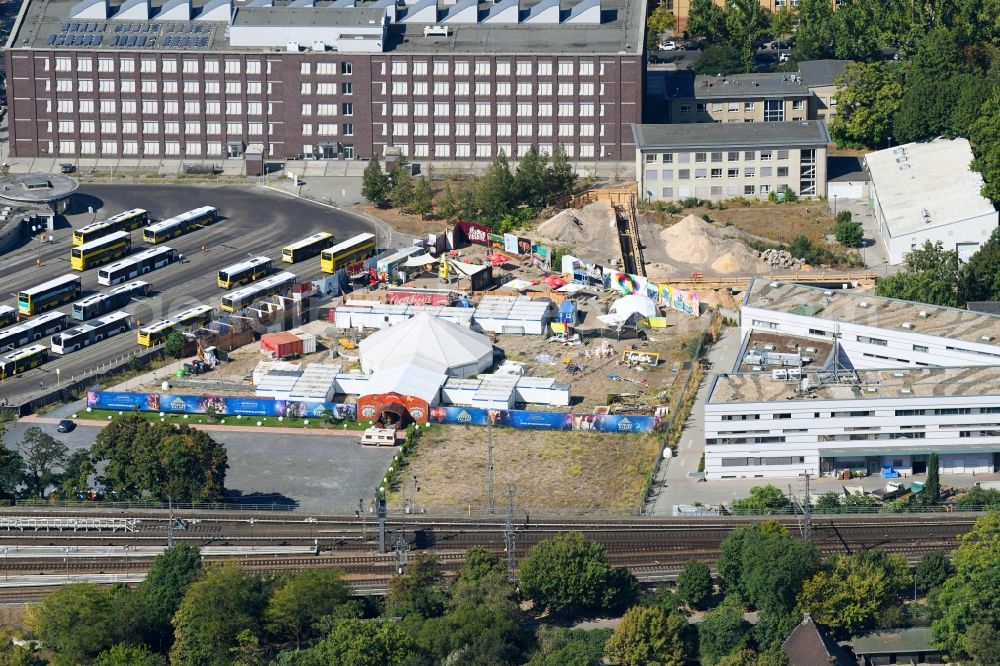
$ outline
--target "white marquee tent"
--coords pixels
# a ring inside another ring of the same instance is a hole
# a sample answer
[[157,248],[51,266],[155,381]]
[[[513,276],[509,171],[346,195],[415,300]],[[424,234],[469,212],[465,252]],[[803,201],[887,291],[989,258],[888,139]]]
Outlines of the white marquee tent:
[[414,317],[371,335],[360,343],[360,358],[363,372],[369,375],[382,369],[417,361],[425,368],[439,371],[453,377],[470,377],[490,369],[493,361],[493,348],[489,338],[461,326],[425,313],[420,313]]

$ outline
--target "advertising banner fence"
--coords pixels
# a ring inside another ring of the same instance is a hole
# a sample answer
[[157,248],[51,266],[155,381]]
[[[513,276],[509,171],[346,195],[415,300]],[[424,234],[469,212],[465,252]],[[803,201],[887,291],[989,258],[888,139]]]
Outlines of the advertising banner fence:
[[186,414],[206,414],[210,409],[220,416],[257,416],[313,418],[325,418],[329,416],[339,419],[357,419],[356,405],[343,403],[290,401],[249,397],[232,397],[154,393],[137,393],[98,391],[88,391],[87,406],[94,409],[125,411],[147,411]]
[[429,422],[443,424],[484,426],[491,424],[497,427],[509,427],[523,429],[568,430],[610,432],[649,433],[655,431],[662,426],[662,418],[657,416],[626,415],[572,414],[553,412],[536,412],[524,410],[493,410],[484,408],[439,406],[430,408]]

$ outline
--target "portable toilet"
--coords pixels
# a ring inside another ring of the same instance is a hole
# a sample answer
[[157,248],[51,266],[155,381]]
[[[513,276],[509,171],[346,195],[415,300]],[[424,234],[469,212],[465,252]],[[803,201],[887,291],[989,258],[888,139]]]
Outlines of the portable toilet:
[[561,323],[573,325],[577,324],[577,313],[578,309],[577,302],[571,299],[565,299],[559,307],[558,320]]

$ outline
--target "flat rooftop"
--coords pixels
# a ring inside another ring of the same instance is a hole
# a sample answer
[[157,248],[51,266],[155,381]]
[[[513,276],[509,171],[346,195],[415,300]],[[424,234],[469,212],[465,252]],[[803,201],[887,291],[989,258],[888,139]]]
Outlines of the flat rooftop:
[[724,404],[832,400],[883,400],[887,399],[976,396],[1000,396],[1000,366],[863,370],[840,373],[840,381],[832,381],[832,374],[819,371],[802,371],[802,377],[808,388],[804,392],[800,381],[773,380],[770,373],[732,373],[716,375],[711,386],[708,403],[718,405]]
[[[397,22],[389,24],[385,52],[467,55],[483,54],[641,54],[645,22],[644,3],[637,0],[601,0],[601,24],[571,23],[524,23],[529,11],[546,0],[520,0],[521,22],[516,24],[484,23],[448,23],[450,36],[423,36],[423,28],[431,23],[401,23],[416,6],[398,7]],[[173,0],[153,0],[149,20],[115,18],[120,2],[113,0],[109,19],[70,19],[70,13],[78,0],[26,0],[7,46],[11,48],[100,51],[261,52],[274,53],[274,48],[233,46],[227,38],[227,22],[196,19],[212,0],[192,0],[193,21],[164,21],[157,18],[163,6]],[[375,6],[380,2],[359,0],[356,7],[349,8],[330,0],[317,0],[314,7],[289,7],[287,0],[278,0],[273,8],[241,6],[235,13],[235,25],[251,27],[364,27],[387,10]],[[562,21],[579,4],[579,0],[561,0]],[[484,1],[477,7],[480,22],[495,5]],[[437,24],[454,5],[445,5],[439,0]]]
[[853,64],[854,61],[848,60],[823,59],[819,60],[805,61],[798,63],[799,74],[804,84],[810,88],[830,86],[834,85],[848,65]]
[[[856,290],[828,290],[818,287],[754,279],[744,297],[742,306],[813,317],[828,320],[902,331],[994,346],[1000,353],[1000,316],[954,308],[931,305],[883,297]],[[992,336],[994,341],[984,341],[982,336]],[[912,328],[904,329],[903,323],[912,324]],[[862,307],[861,303],[867,303],[869,307]]]
[[871,153],[865,156],[865,163],[891,235],[895,237],[919,232],[988,214],[997,215],[994,207],[980,192],[983,185],[983,177],[971,168],[973,156],[968,139],[948,139],[940,138],[932,141],[907,144]]
[[830,143],[830,138],[826,125],[822,120],[751,123],[694,123],[651,125],[633,124],[633,133],[637,147],[641,150],[688,150],[716,148],[720,149],[824,147]]
[[704,101],[745,98],[749,99],[762,98],[808,97],[812,94],[796,73],[770,73],[736,74],[726,76],[696,75],[689,70],[665,73],[665,94],[668,99],[693,99]]
[[63,174],[52,174],[43,172],[7,176],[0,178],[0,200],[28,204],[35,204],[48,203],[59,200],[70,195],[78,189],[79,185],[78,180]]

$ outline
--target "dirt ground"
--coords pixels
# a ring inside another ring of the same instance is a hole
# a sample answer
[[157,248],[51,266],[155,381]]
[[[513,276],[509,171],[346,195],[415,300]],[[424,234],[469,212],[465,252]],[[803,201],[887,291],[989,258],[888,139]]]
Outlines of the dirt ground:
[[[660,435],[643,435],[494,429],[493,434],[494,484],[495,506],[502,512],[508,485],[514,485],[515,505],[530,510],[619,511],[634,511],[641,502],[646,480],[660,451]],[[483,428],[467,426],[432,427],[419,442],[403,476],[406,480],[415,475],[418,481],[416,508],[480,510],[486,507],[487,465],[488,459],[486,433]],[[412,484],[404,485],[388,499],[391,507],[400,507],[412,498]]]
[[828,235],[833,232],[834,221],[832,213],[824,203],[815,201],[785,204],[763,204],[741,208],[737,207],[728,207],[723,210],[709,210],[705,207],[686,209],[673,218],[680,221],[686,215],[692,213],[702,217],[707,217],[719,224],[730,224],[754,236],[790,244],[797,236],[802,235],[814,243],[826,244]]

